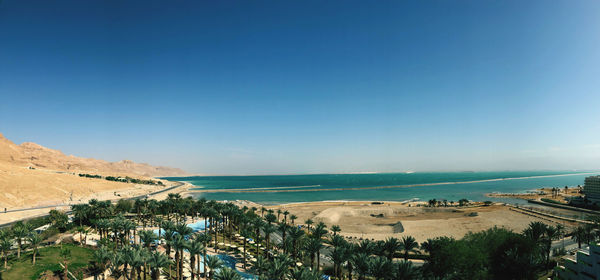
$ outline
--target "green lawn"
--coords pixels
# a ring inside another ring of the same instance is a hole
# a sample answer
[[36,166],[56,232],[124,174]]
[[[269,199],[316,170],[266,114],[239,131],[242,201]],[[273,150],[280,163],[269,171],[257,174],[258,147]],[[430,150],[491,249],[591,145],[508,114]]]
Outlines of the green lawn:
[[[29,252],[22,254],[20,259],[9,260],[9,264],[8,271],[0,270],[0,279],[38,279],[42,273],[48,270],[53,271],[57,271],[62,270],[57,262],[62,261],[60,254],[61,246],[53,246],[40,249],[37,255],[36,265],[32,266],[32,253]],[[70,248],[71,252],[71,258],[69,262],[69,270],[77,277],[80,271],[85,271],[89,264],[94,250],[69,244],[65,244],[64,247]]]

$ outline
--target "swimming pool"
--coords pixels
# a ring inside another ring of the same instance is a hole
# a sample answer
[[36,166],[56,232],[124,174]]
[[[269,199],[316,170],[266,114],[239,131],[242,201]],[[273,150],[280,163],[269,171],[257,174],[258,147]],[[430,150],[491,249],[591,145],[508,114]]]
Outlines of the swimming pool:
[[[192,229],[194,233],[197,232],[204,231],[205,229],[205,228],[210,226],[210,222],[208,221],[206,221],[206,227],[205,226],[205,220],[200,220],[196,222],[191,224],[187,224],[188,227]],[[154,233],[158,235],[159,234],[159,230],[157,229],[153,231],[155,232]],[[164,229],[161,229],[161,234],[164,235]]]
[[[232,269],[236,271],[243,279],[248,280],[254,280],[258,279],[258,277],[252,274],[247,273],[237,270],[235,266],[237,262],[236,258],[225,254],[218,254],[217,257],[223,261],[224,266]],[[200,273],[204,273],[204,261],[202,257],[200,257]]]

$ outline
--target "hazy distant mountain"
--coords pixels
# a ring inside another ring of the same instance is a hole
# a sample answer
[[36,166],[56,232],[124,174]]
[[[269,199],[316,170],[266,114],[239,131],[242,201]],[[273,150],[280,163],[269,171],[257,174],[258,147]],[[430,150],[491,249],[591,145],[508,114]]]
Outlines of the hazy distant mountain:
[[90,173],[108,175],[134,175],[147,177],[170,176],[180,176],[189,175],[184,171],[177,168],[154,166],[144,163],[138,163],[128,160],[124,160],[116,162],[111,162],[90,158],[82,158],[71,155],[67,156],[60,151],[47,148],[35,143],[28,142],[17,145],[10,141],[0,134],[0,160],[20,166],[30,166],[36,168],[48,169],[62,171],[84,173]]

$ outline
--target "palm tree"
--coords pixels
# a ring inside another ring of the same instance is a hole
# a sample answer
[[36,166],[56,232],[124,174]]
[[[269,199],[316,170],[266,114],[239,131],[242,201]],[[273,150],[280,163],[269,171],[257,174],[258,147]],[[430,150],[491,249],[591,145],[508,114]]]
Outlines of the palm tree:
[[109,250],[105,247],[103,246],[99,248],[100,249],[94,251],[94,258],[95,262],[101,271],[102,279],[104,279],[104,273],[106,269],[107,265],[107,264],[111,259],[111,254]]
[[392,270],[392,262],[388,259],[384,257],[376,257],[378,258],[374,258],[370,259],[369,264],[369,273],[376,279],[384,279],[388,278],[390,273]]
[[287,216],[289,215],[289,211],[285,210],[286,211],[283,211],[284,218],[284,222],[287,223]]
[[[341,279],[341,271],[342,273],[341,265],[347,260],[348,256],[348,251],[344,242],[341,243],[336,245],[332,245],[334,246],[334,250],[330,251],[329,255],[334,265],[333,269],[334,271],[334,276],[339,279]],[[345,242],[345,240],[341,239],[341,240]],[[340,237],[338,236],[333,236],[336,237]]]
[[312,271],[307,268],[294,268],[294,269],[290,271],[288,275],[289,276],[288,278],[292,280],[319,280],[323,278],[319,275],[319,274]]
[[71,259],[71,252],[69,248],[65,247],[61,249],[60,254],[59,254],[63,261],[64,267],[65,267],[64,270],[65,271],[64,275],[67,280],[68,278],[67,274],[69,273],[68,269],[69,261],[70,257]]
[[291,239],[292,245],[292,258],[296,260],[297,255],[298,243],[301,239],[304,236],[305,232],[297,227],[291,227],[289,231],[289,239]]
[[33,252],[32,259],[32,263],[35,267],[36,261],[36,256],[38,252],[38,249],[43,240],[36,232],[31,232],[29,236],[28,237],[29,245],[32,249],[32,254]]
[[396,252],[397,251],[401,250],[403,246],[397,238],[392,237],[387,239],[386,239],[383,247],[385,252],[386,252],[388,260],[392,260],[393,259]]
[[247,237],[251,235],[252,233],[251,231],[247,226],[245,222],[242,225],[242,227],[240,233],[242,235],[243,239],[243,268],[246,269],[246,265],[247,247]]
[[212,280],[215,273],[214,272],[215,270],[221,268],[223,265],[223,263],[221,259],[217,256],[207,256],[207,260],[206,265],[207,265],[209,269],[208,278]]
[[17,242],[18,248],[17,254],[17,258],[20,258],[20,256],[22,248],[22,242],[29,234],[31,230],[30,231],[30,226],[21,222],[19,222],[12,228],[13,235],[15,238]]
[[267,275],[268,275],[268,279],[284,279],[284,278],[293,262],[289,256],[285,254],[280,254],[274,259],[269,268]]
[[80,226],[76,228],[76,232],[80,233],[79,234],[79,240],[80,246],[82,246],[86,243],[85,242],[83,238],[83,234],[87,235],[89,232],[84,226]]
[[313,220],[309,219],[308,218],[305,222],[305,223],[307,226],[307,230],[310,231],[311,229],[311,225],[314,223]]
[[296,218],[297,220],[297,216],[293,214],[291,216],[290,214],[290,219],[293,226],[295,223]]
[[564,250],[564,239],[565,229],[564,225],[560,224],[557,224],[556,227],[557,232],[559,236],[559,239],[562,239],[562,246]]
[[396,271],[395,279],[402,280],[409,280],[417,278],[418,274],[418,269],[413,266],[412,262],[406,261],[402,261],[397,264],[398,268]]
[[410,252],[417,252],[415,251],[419,248],[419,244],[416,241],[414,237],[410,236],[406,236],[402,238],[401,246],[403,251],[404,251],[404,260],[408,262],[408,257]]
[[324,237],[328,232],[326,225],[323,222],[319,222],[314,228],[312,231],[312,237],[320,239]]
[[549,226],[546,228],[545,237],[545,247],[544,247],[546,255],[546,263],[549,263],[549,259],[552,246],[552,241],[556,240],[560,237],[560,233],[558,227]]
[[270,249],[270,237],[273,232],[275,232],[275,228],[272,224],[266,223],[263,229],[264,235],[265,233],[266,246],[266,250],[264,251],[265,255],[265,257],[268,257],[268,253]]
[[322,248],[323,248],[322,241],[321,239],[311,238],[309,238],[308,242],[305,244],[306,248],[305,246],[306,251],[310,254],[311,263],[311,267],[317,271],[320,264],[320,261],[318,256],[317,258],[317,268],[314,267],[315,255],[319,256],[321,254],[319,253]]
[[360,242],[356,248],[359,253],[363,253],[367,255],[371,255],[373,253],[374,249],[374,245],[370,240],[366,239],[361,241]]
[[151,243],[158,239],[158,237],[153,231],[149,230],[143,230],[138,233],[141,241],[142,241],[143,245],[145,248],[149,248]]
[[527,228],[523,231],[523,234],[529,238],[536,244],[538,244],[542,239],[542,238],[546,231],[547,225],[541,222],[531,222]]
[[134,279],[137,273],[137,276],[138,280],[140,279],[141,273],[141,268],[145,263],[145,259],[142,252],[143,249],[136,248],[128,251],[129,252],[127,261],[131,267],[130,279]]
[[280,216],[282,213],[281,209],[278,209],[277,212],[277,222],[279,222],[280,218]]
[[87,204],[76,204],[71,206],[71,209],[74,217],[78,220],[80,228],[82,225],[83,227],[83,220],[87,219],[90,213],[90,206]]
[[226,267],[223,267],[225,268],[221,268],[216,274],[215,272],[214,278],[217,280],[242,280],[242,278],[237,272],[230,268]]
[[334,236],[338,234],[337,233],[341,231],[341,229],[339,225],[332,225],[331,227],[331,231],[332,231]]
[[158,280],[160,275],[160,268],[164,268],[169,266],[171,262],[167,256],[163,254],[158,252],[153,252],[150,256],[148,260],[148,264],[151,268],[151,276],[152,280]]
[[175,257],[176,275],[176,279],[179,279],[181,274],[183,273],[182,268],[183,260],[183,256],[182,251],[187,248],[187,244],[184,238],[180,235],[176,234],[171,242],[171,246],[175,251]]
[[[285,244],[286,236],[286,234],[290,226],[288,225],[284,222],[283,222],[279,224],[278,224],[277,228],[282,234],[282,244]],[[285,250],[284,251],[285,253]]]
[[[205,248],[203,243],[202,240],[197,239],[193,239],[188,245],[188,248],[187,248],[190,254],[190,263],[191,279],[195,279],[195,274],[196,260],[199,255],[204,252]],[[198,274],[200,273],[198,269]]]
[[370,256],[364,252],[360,252],[360,253],[353,255],[350,260],[353,264],[355,268],[359,275],[359,280],[364,280],[366,275],[369,271],[369,264]]
[[204,246],[203,245],[204,249],[202,250],[203,258],[203,270],[206,275],[207,268],[206,270],[207,256],[207,246],[210,241],[211,236],[208,234],[200,234],[196,236],[196,239],[202,242]]
[[0,250],[2,253],[4,260],[4,266],[5,270],[7,267],[7,262],[8,254],[10,251],[12,247],[13,243],[12,239],[8,233],[9,232],[4,231],[0,231]]
[[169,229],[165,229],[164,234],[164,238],[166,242],[166,254],[170,259],[171,257],[170,255],[171,251],[171,243],[174,237],[175,233],[173,230]]
[[585,228],[581,226],[578,226],[575,230],[572,235],[572,239],[574,239],[576,240],[578,244],[578,248],[581,248],[581,244],[583,243],[587,243],[588,241],[588,236],[587,236]]
[[262,278],[270,268],[270,264],[267,260],[267,259],[262,256],[258,255],[252,267],[252,271],[260,278]]
[[118,251],[114,253],[113,252],[110,262],[110,268],[111,274],[115,279],[119,279],[125,271],[127,265],[125,261],[124,255],[122,251]]

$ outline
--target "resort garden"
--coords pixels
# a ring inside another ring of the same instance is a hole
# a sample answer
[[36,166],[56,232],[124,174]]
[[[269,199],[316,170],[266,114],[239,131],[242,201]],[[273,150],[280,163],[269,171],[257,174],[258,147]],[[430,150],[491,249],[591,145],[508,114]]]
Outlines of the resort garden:
[[[326,227],[325,223],[308,220],[300,225],[294,215],[287,212],[237,206],[231,203],[183,198],[176,194],[170,194],[166,200],[121,200],[114,204],[109,201],[92,200],[86,204],[73,205],[70,220],[65,213],[53,211],[49,217],[24,223],[16,223],[11,228],[0,231],[0,248],[3,262],[0,279],[196,279],[293,279],[297,280],[342,279],[535,279],[547,273],[554,264],[550,256],[551,242],[563,235],[563,228],[533,222],[522,234],[498,228],[470,234],[461,239],[440,237],[418,244],[413,237],[391,238],[380,241],[354,239],[341,236],[339,226]],[[575,237],[582,242],[590,242],[595,239],[594,229],[590,227]],[[51,225],[38,234],[32,227],[47,223]],[[417,260],[420,265],[416,265],[410,260]]]

